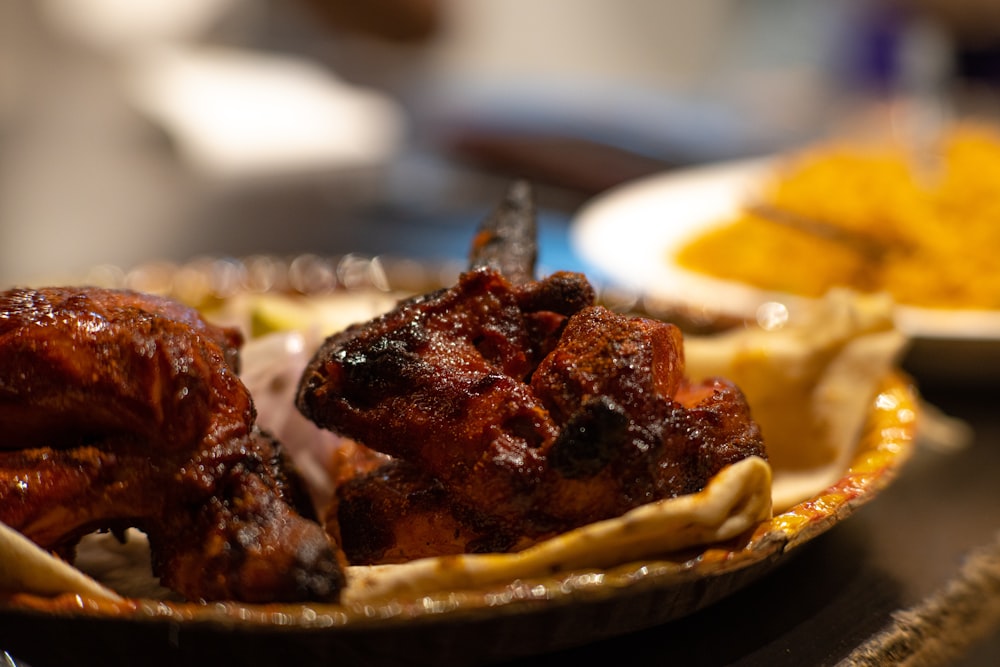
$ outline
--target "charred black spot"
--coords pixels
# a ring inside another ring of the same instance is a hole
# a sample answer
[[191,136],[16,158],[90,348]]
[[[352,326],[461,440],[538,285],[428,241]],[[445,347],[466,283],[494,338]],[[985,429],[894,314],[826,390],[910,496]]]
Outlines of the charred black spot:
[[419,351],[415,350],[412,342],[395,337],[382,336],[364,350],[344,350],[339,359],[344,372],[344,378],[350,385],[367,390],[386,391],[390,392],[409,388],[416,367],[424,364]]
[[[377,517],[380,510],[373,499],[362,495],[341,500],[338,510],[342,547],[352,562],[366,562],[375,560],[395,544],[395,537],[388,525],[372,518]],[[363,517],[368,520],[349,520]]]
[[629,418],[623,409],[605,395],[589,400],[575,413],[566,422],[548,454],[549,461],[554,470],[567,478],[587,478],[598,473],[619,454],[628,435]]

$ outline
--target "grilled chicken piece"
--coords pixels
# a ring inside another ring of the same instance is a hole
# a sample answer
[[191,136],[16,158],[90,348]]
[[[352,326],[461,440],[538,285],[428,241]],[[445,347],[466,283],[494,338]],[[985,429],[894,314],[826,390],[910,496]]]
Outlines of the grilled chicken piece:
[[[760,434],[740,390],[721,378],[690,386],[681,376],[677,331],[671,325],[618,315],[595,305],[571,317],[559,344],[532,373],[530,384],[491,382],[487,371],[462,386],[490,387],[489,396],[468,399],[481,405],[473,408],[450,396],[443,401],[455,408],[433,420],[406,410],[395,419],[401,422],[410,417],[426,426],[399,431],[388,415],[407,408],[385,397],[346,382],[338,389],[367,407],[367,429],[337,421],[341,430],[394,456],[390,463],[371,466],[337,488],[336,503],[327,516],[329,530],[337,534],[350,561],[357,563],[401,562],[419,557],[459,553],[513,551],[578,526],[619,515],[639,505],[700,490],[724,466],[751,455],[765,456]],[[425,377],[408,376],[414,387],[413,405],[430,404],[433,390],[423,391]],[[328,409],[331,419],[348,416],[342,405]],[[438,384],[446,382],[447,373],[439,367],[432,371]],[[523,412],[524,400],[531,400],[529,413]],[[453,357],[465,373],[469,365]]]
[[334,335],[323,344],[302,376],[296,405],[311,420],[392,458],[391,462],[372,466],[340,485],[326,521],[352,563],[382,563],[450,553],[515,550],[565,530],[618,515],[641,504],[700,490],[722,467],[751,455],[765,456],[760,433],[738,388],[720,379],[690,387],[684,376],[682,334],[671,324],[616,314],[594,303],[594,290],[581,274],[558,273],[538,281],[524,278],[533,272],[534,252],[522,244],[491,243],[498,237],[521,239],[525,236],[505,226],[530,210],[517,194],[501,216],[491,216],[474,241],[470,268],[453,287],[405,302],[387,314]]
[[340,560],[321,526],[313,520],[303,487],[276,442],[256,428],[253,401],[237,374],[239,332],[209,325],[194,311],[172,301],[138,293],[90,288],[11,289],[0,297],[0,519],[45,548],[70,557],[79,538],[93,530],[137,527],[149,536],[155,571],[164,585],[191,599],[232,599],[252,602],[336,599],[344,582]]

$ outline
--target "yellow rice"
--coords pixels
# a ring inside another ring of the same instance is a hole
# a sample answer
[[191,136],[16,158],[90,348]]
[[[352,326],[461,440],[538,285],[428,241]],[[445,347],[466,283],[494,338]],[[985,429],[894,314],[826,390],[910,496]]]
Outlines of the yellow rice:
[[856,247],[785,226],[743,211],[693,240],[679,251],[675,260],[688,269],[765,288],[818,297],[834,286],[848,286],[865,291],[887,291],[900,303],[925,307],[1000,309],[1000,133],[985,125],[966,123],[955,126],[942,137],[940,152],[931,163],[916,160],[901,144],[831,142],[785,158],[754,200],[807,218],[865,234],[887,248],[878,258]]

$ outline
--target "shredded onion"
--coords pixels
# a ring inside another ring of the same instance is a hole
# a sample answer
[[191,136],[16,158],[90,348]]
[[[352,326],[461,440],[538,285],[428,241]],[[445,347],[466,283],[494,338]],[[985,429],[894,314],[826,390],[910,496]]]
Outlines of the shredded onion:
[[318,427],[300,413],[295,406],[295,395],[300,377],[319,342],[300,332],[292,331],[267,334],[249,341],[242,350],[242,378],[254,399],[258,415],[258,425],[279,440],[289,455],[308,486],[314,503],[319,507],[325,506],[333,491],[327,470],[327,466],[335,450],[344,439],[336,434]]
[[[286,322],[281,322],[277,331],[249,336],[241,351],[241,377],[254,399],[259,427],[273,436],[281,443],[306,483],[315,506],[319,509],[325,508],[332,498],[333,485],[328,471],[335,452],[347,438],[318,427],[299,412],[295,405],[298,384],[307,364],[326,337],[354,323],[380,315],[396,304],[402,295],[397,293],[376,291],[338,292],[304,301],[291,298],[287,303],[295,314]],[[231,299],[225,311],[215,313],[213,319],[220,323],[238,327],[247,332],[254,331],[251,313],[261,306],[261,296]]]

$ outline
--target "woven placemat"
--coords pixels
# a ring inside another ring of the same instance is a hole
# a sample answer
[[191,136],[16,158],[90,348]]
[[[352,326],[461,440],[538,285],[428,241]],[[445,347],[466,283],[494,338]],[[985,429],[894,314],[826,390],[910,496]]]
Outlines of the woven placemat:
[[960,658],[976,643],[1000,631],[1000,532],[992,542],[970,552],[957,576],[919,605],[895,613],[887,628],[859,647],[840,663],[840,667],[882,667],[886,665],[901,665],[907,667],[926,667],[949,664]]

